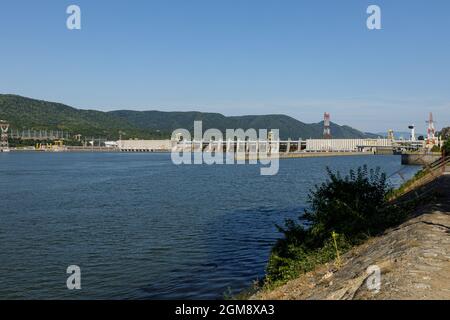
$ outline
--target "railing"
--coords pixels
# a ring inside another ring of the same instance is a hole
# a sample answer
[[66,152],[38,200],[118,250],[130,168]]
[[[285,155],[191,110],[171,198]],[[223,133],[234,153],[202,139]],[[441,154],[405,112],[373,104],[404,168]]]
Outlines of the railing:
[[[421,187],[430,182],[441,176],[445,171],[446,166],[450,166],[450,157],[443,157],[426,166],[422,169],[423,175],[415,180],[410,180],[412,183],[406,186],[404,184],[399,193],[395,194],[395,199],[410,192],[414,191],[416,198],[423,197],[427,193],[431,191],[429,190],[426,192],[419,195],[417,188]],[[404,183],[408,182],[401,173],[401,170],[389,176],[391,177],[397,174],[403,179]]]
[[439,159],[427,166],[426,169],[433,170],[443,168],[441,169],[445,169],[446,166],[450,164],[450,156],[446,156]]

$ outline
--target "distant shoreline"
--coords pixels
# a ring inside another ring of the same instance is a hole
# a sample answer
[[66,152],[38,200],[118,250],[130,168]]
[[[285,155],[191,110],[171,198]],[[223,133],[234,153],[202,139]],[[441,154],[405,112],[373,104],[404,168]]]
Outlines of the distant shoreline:
[[[47,150],[21,149],[17,149],[11,148],[9,153],[22,153],[26,152],[33,153],[100,153],[128,153],[126,154],[141,153],[143,154],[148,153],[162,153],[167,154],[172,152],[169,150],[163,150],[141,151],[124,151],[119,149],[100,147],[78,147],[74,148],[72,147],[63,149]],[[384,154],[376,154],[369,152],[303,152],[299,153],[293,152],[287,153],[279,153],[279,159],[307,158],[326,157],[349,156],[361,156],[386,155]],[[247,153],[245,156],[245,160],[249,160],[249,156]],[[242,160],[244,159],[238,158]]]

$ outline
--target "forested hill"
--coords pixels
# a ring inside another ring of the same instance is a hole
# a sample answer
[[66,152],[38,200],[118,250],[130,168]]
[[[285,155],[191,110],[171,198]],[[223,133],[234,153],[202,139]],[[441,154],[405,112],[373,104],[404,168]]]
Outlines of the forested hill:
[[[179,128],[184,128],[192,131],[194,120],[203,120],[203,129],[216,128],[225,133],[225,129],[249,128],[260,129],[280,129],[280,135],[282,139],[315,138],[321,138],[323,131],[323,122],[307,124],[285,115],[271,115],[237,116],[227,117],[218,113],[184,112],[138,111],[131,111],[125,110],[106,112],[90,110],[77,109],[63,104],[32,99],[14,95],[0,95],[0,119],[8,121],[13,129],[58,130],[64,130],[74,134],[81,134],[85,136],[101,136],[113,139],[118,138],[119,132],[123,132],[125,138],[165,138],[170,137],[172,131]],[[374,135],[361,132],[348,126],[342,126],[332,123],[331,127],[333,138],[361,138],[374,137]]]

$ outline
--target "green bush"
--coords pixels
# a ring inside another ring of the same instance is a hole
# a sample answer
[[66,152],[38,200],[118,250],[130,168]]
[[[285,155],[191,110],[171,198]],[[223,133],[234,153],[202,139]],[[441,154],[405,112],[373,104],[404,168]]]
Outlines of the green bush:
[[431,149],[430,151],[436,153],[441,152],[441,148],[437,145],[434,145]]
[[443,152],[445,156],[450,156],[450,139],[447,139],[442,148],[442,152]]
[[309,199],[310,209],[306,210],[299,223],[292,220],[287,220],[284,227],[278,227],[284,237],[277,242],[272,251],[267,270],[266,284],[272,284],[288,280],[313,269],[316,265],[324,263],[336,258],[336,250],[332,241],[331,235],[334,231],[338,234],[337,241],[339,251],[344,252],[354,245],[371,236],[380,232],[404,219],[405,215],[402,211],[388,203],[387,197],[391,190],[385,174],[380,172],[380,168],[368,170],[366,165],[355,170],[351,170],[347,176],[343,177],[338,173],[334,173],[327,169],[329,179],[310,192]]

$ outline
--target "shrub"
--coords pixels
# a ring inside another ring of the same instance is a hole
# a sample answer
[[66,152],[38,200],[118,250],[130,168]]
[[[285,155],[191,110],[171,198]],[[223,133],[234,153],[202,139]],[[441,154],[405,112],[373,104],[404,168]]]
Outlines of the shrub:
[[336,258],[336,251],[331,239],[331,234],[336,231],[339,235],[337,241],[339,250],[344,251],[370,236],[380,232],[404,219],[404,213],[397,208],[389,204],[387,197],[391,190],[387,180],[386,174],[380,172],[380,168],[368,170],[366,165],[355,170],[351,170],[347,176],[343,177],[338,173],[334,173],[327,167],[327,171],[329,179],[310,192],[309,199],[310,209],[306,210],[300,221],[287,220],[284,227],[278,227],[284,236],[275,245],[268,263],[266,280],[269,284],[288,280],[312,269],[317,265]]
[[450,127],[445,127],[447,128],[443,128],[440,132],[439,135],[440,135],[442,139],[447,140],[449,140],[450,138]]
[[450,138],[448,139],[447,139],[442,148],[442,151],[445,156],[450,156]]
[[441,148],[437,145],[434,145],[431,149],[430,151],[436,153],[441,152]]

